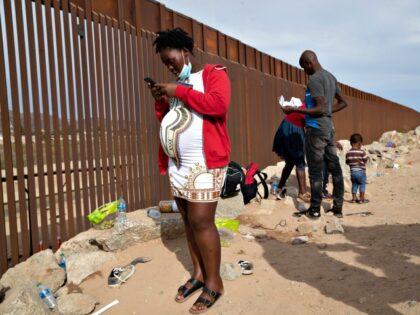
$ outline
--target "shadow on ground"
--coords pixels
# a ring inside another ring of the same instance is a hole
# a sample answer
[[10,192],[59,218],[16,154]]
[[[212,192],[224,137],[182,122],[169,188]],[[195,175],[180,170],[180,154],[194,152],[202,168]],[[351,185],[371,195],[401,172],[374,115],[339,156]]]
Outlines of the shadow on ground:
[[[324,249],[317,248],[317,244],[312,243],[296,246],[273,239],[265,241],[260,244],[264,249],[264,257],[281,276],[287,279],[305,283],[318,290],[325,296],[332,298],[369,314],[401,314],[391,307],[392,304],[405,303],[410,300],[420,300],[420,225],[415,223],[410,225],[384,225],[369,227],[345,227],[346,232],[344,235],[349,242],[339,244],[329,245]],[[341,257],[349,254],[354,256],[358,267],[345,263],[332,257]]]

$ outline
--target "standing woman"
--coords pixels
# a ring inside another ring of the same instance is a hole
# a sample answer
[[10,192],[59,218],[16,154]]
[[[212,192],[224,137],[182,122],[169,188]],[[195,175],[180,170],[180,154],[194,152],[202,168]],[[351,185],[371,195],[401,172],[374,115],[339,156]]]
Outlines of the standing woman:
[[[295,113],[287,114],[279,126],[274,138],[272,151],[285,161],[285,165],[282,172],[279,184],[279,192],[278,197],[279,199],[284,198],[286,191],[285,185],[294,167],[296,167],[296,173],[299,189],[298,198],[305,202],[310,202],[310,195],[306,190],[305,160],[304,141],[304,134],[305,118],[303,114]],[[305,105],[301,105],[300,108],[305,108]]]
[[159,83],[150,88],[155,101],[156,116],[161,123],[160,130],[159,166],[161,174],[169,173],[170,184],[175,200],[183,218],[189,250],[194,269],[190,279],[178,289],[175,302],[183,302],[197,291],[202,293],[189,310],[194,314],[203,313],[215,303],[223,292],[223,284],[220,275],[221,251],[219,235],[214,222],[217,203],[223,184],[230,153],[230,142],[226,126],[230,97],[230,82],[224,66],[207,64],[202,67],[194,57],[193,50],[194,42],[186,32],[179,28],[159,32],[153,44],[163,63],[176,78],[175,83]]

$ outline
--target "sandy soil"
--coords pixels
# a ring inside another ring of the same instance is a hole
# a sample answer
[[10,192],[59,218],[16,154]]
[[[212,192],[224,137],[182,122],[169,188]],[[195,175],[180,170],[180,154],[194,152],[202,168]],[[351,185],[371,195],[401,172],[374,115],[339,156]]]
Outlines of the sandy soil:
[[[294,230],[299,223],[297,218],[292,217],[293,210],[279,202],[278,212],[284,212],[288,227],[275,233],[275,237],[251,241],[244,240],[238,234],[230,247],[222,247],[222,261],[235,263],[240,259],[250,260],[255,264],[254,274],[240,277],[233,281],[225,281],[225,294],[206,314],[239,315],[256,314],[420,314],[420,150],[406,155],[406,160],[414,163],[399,169],[387,169],[385,175],[377,178],[367,188],[369,204],[362,205],[346,203],[344,209],[345,215],[342,221],[345,233],[330,235],[320,232],[310,237],[309,243],[301,245],[290,245],[291,236],[297,235]],[[138,256],[149,256],[153,258],[151,262],[137,265],[137,270],[127,283],[117,288],[108,288],[106,284],[108,274],[113,266],[104,266],[101,272],[82,283],[80,287],[84,292],[97,297],[100,302],[97,310],[117,298],[121,302],[104,314],[188,314],[188,310],[198,295],[180,305],[173,301],[177,288],[188,279],[191,266],[185,239],[167,241],[157,240],[137,245],[120,253],[119,262],[122,266]],[[363,216],[360,212],[371,211],[373,215]]]

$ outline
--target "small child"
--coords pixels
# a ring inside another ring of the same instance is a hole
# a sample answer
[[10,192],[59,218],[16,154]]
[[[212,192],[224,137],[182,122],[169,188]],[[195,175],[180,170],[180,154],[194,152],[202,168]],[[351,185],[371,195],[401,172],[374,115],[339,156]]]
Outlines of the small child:
[[[357,133],[350,136],[350,142],[352,147],[346,155],[346,162],[350,167],[351,178],[352,184],[352,203],[356,202],[360,204],[369,202],[369,200],[365,199],[366,177],[366,163],[369,158],[366,152],[361,149],[362,145],[363,139],[361,135]],[[360,198],[361,199],[357,200],[357,191],[359,188]]]

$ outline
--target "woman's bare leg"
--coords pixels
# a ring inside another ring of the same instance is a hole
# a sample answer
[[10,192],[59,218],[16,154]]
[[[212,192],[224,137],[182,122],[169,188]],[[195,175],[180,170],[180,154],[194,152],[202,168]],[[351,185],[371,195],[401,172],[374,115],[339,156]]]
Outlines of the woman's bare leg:
[[[204,264],[205,276],[205,286],[210,289],[217,292],[223,292],[223,283],[220,275],[221,249],[219,235],[214,222],[217,202],[204,202],[198,203],[189,203],[188,208],[188,218],[195,241],[200,252],[200,256]],[[199,310],[207,308],[202,304],[194,304],[191,309],[194,310]],[[215,300],[204,292],[200,295],[210,300]]]
[[[178,208],[182,216],[184,222],[186,237],[190,254],[192,260],[193,266],[193,272],[191,277],[200,281],[204,283],[205,275],[205,271],[202,259],[193,234],[188,218],[188,211],[189,213],[188,205],[191,204],[184,199],[175,197],[175,199]],[[181,293],[176,296],[176,300],[181,301],[184,299]],[[192,287],[191,283],[188,282],[184,285],[188,288]]]

